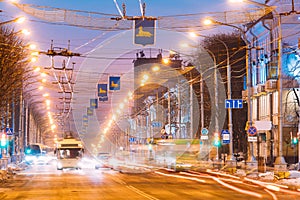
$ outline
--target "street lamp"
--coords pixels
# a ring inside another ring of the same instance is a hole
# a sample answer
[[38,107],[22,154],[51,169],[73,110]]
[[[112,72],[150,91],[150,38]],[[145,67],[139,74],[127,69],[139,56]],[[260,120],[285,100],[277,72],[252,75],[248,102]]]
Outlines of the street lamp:
[[[250,42],[247,40],[246,33],[244,30],[237,26],[230,24],[228,24],[217,21],[210,19],[205,19],[203,23],[206,25],[209,25],[214,24],[226,26],[231,27],[236,29],[241,33],[244,40],[246,44],[246,68],[247,84],[246,82],[247,88],[247,102],[248,108],[247,119],[249,127],[252,126],[252,112],[253,108],[251,98],[251,69],[249,66],[249,57],[248,50],[250,50]],[[253,153],[253,143],[251,143],[250,146],[250,154],[248,157],[248,161],[251,162],[255,162],[255,159]]]
[[243,3],[243,2],[255,5],[261,7],[270,8],[270,6],[268,6],[265,4],[250,0],[229,0],[229,2],[234,3]]
[[[213,70],[214,68],[214,88],[215,96],[214,94],[215,112],[215,127],[214,136],[219,136],[214,138],[219,138],[220,133],[219,128],[219,109],[218,100],[219,96],[218,93],[218,83],[217,74],[218,70],[217,68],[216,57],[213,53],[213,52],[206,48],[204,49],[209,53],[213,60],[214,65]],[[218,154],[219,147],[219,143],[217,143],[213,142],[217,149],[216,161],[217,160],[218,162],[219,156],[219,152]],[[202,74],[204,73],[201,73],[201,77],[202,79]],[[202,82],[201,80],[200,84]]]
[[[270,11],[274,11],[275,13],[278,17],[277,23],[278,29],[278,55],[279,53],[278,60],[278,84],[277,82],[278,88],[278,156],[277,156],[274,164],[281,168],[285,168],[286,164],[285,160],[283,156],[282,144],[283,138],[283,126],[282,105],[282,56],[282,43],[281,22],[281,17],[282,15],[287,16],[294,12],[284,13],[278,13],[274,7],[254,1],[250,0],[229,0],[232,1],[236,1],[243,2],[255,5],[260,7],[264,7],[266,9],[270,9]],[[293,7],[294,5],[294,1],[292,1]],[[300,155],[300,150],[299,153]]]
[[3,22],[0,22],[0,26],[6,25],[7,24],[16,22],[17,23],[22,23],[27,19],[24,17],[17,17],[17,18]]
[[[227,98],[230,99],[232,98],[231,85],[231,69],[230,62],[229,51],[228,47],[225,42],[217,38],[212,38],[215,40],[223,44],[226,50],[226,54],[227,58],[226,57],[227,65]],[[235,157],[231,156],[233,155],[233,133],[232,114],[232,109],[230,108],[228,108],[228,126],[230,137],[229,149],[229,153],[228,160],[231,160]],[[190,31],[190,35],[193,37],[199,36],[202,37],[206,38],[210,38],[211,37],[191,32]],[[203,117],[202,115],[201,118]],[[203,124],[202,127],[203,129]],[[202,85],[202,82],[201,83]]]

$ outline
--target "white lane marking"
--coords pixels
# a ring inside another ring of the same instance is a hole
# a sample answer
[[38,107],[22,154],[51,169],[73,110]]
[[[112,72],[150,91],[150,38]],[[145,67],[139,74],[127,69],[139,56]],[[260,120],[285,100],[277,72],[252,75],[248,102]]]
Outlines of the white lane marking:
[[266,189],[264,189],[266,192],[270,194],[273,198],[273,200],[278,200],[276,195],[272,192]]
[[274,183],[260,181],[247,178],[244,178],[244,180],[257,184],[261,186],[264,186],[265,187],[269,185],[281,188],[288,188],[288,186],[278,184]]
[[148,194],[147,194],[144,192],[132,186],[125,186],[134,192],[148,199],[153,200],[159,200],[159,199]]

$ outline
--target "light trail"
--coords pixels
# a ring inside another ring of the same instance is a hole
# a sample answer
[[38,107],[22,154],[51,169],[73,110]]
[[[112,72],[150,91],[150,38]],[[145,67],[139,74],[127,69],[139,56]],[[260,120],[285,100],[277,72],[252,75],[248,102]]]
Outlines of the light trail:
[[[262,195],[258,193],[245,190],[238,188],[234,186],[228,184],[219,179],[219,178],[211,176],[210,178],[211,178],[217,182],[225,187],[227,187],[229,189],[236,191],[240,193],[245,194],[259,198],[260,198],[264,197]],[[196,174],[192,174],[184,172],[181,174],[184,174],[190,176],[199,176]]]
[[160,172],[155,172],[155,173],[165,176],[171,177],[184,179],[191,180],[203,183],[206,183],[206,181],[201,179],[190,177],[183,176],[177,175],[167,174]]

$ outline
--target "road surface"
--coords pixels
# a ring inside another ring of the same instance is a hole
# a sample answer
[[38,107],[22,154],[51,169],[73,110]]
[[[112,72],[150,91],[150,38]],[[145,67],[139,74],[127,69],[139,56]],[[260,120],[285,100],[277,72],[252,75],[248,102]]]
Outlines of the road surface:
[[23,171],[21,171],[5,182],[0,184],[0,200],[14,199],[27,200],[81,200],[90,199],[112,200],[116,199],[133,200],[147,199],[154,200],[188,200],[197,199],[209,200],[228,199],[232,200],[237,199],[245,199],[249,200],[253,199],[287,199],[291,200],[300,198],[300,192],[289,193],[279,192],[252,184],[246,182],[241,180],[228,177],[224,177],[203,173],[188,174],[183,172],[177,173],[162,169],[146,173],[121,173],[115,170],[107,169],[96,170],[91,167],[80,170],[75,170],[67,169],[58,171],[54,165],[35,165]]

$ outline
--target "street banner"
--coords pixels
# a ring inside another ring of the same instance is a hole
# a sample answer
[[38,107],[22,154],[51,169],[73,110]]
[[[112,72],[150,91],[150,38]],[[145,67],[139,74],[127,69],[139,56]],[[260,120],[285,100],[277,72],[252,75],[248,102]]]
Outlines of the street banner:
[[98,93],[99,101],[105,102],[103,101],[108,101],[108,90],[107,92],[108,84],[106,83],[102,84],[98,84]]
[[135,20],[134,21],[134,44],[145,46],[148,45],[153,45],[155,41],[155,20],[141,19],[137,19]]
[[107,97],[108,96],[107,89],[107,84],[98,84],[98,97]]
[[93,109],[89,107],[87,107],[87,116],[92,116],[93,114]]
[[87,126],[83,126],[81,132],[82,136],[83,135],[87,133]]
[[109,79],[109,89],[112,90],[120,90],[120,76],[110,76]]
[[88,126],[88,116],[87,115],[83,115],[83,126]]
[[90,99],[90,108],[95,109],[99,108],[98,107],[98,99]]

